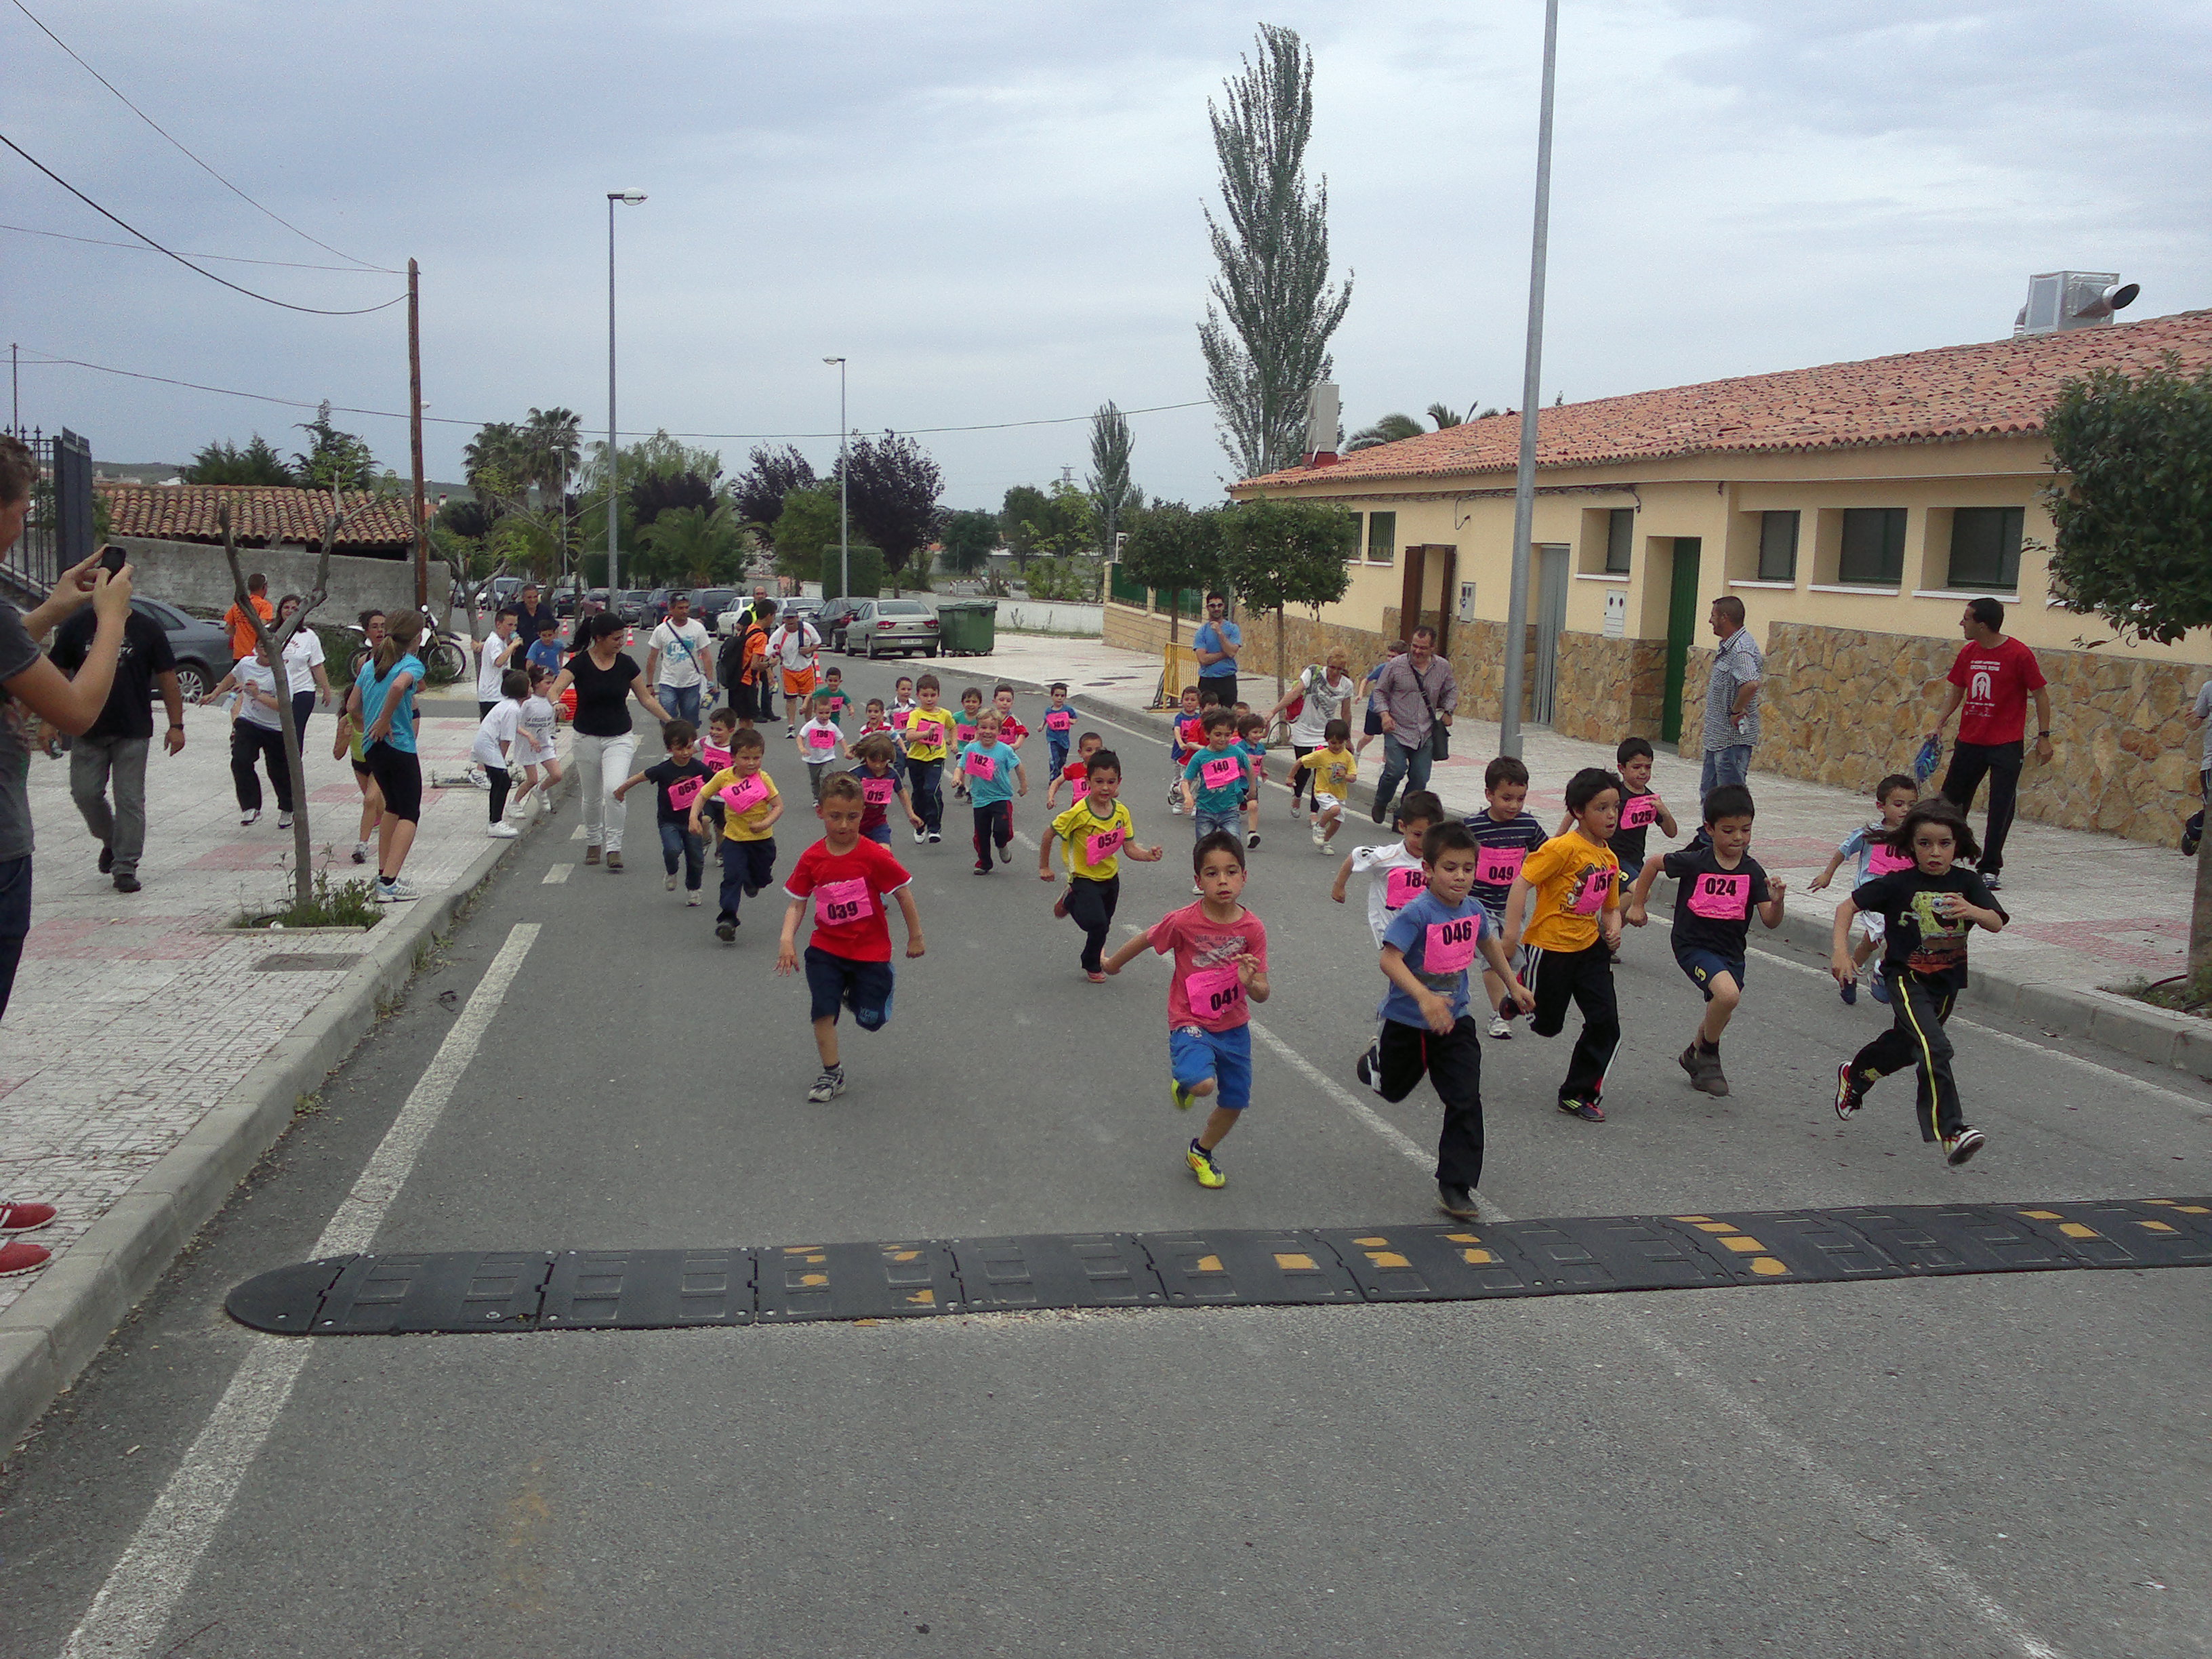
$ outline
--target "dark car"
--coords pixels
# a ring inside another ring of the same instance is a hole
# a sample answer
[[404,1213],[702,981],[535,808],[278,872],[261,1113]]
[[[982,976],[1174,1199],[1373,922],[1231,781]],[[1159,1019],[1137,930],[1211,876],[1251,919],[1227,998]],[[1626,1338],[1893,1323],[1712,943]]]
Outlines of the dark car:
[[738,605],[741,597],[738,590],[728,587],[710,587],[695,591],[692,597],[692,615],[712,632],[717,631],[721,613]]
[[619,618],[626,623],[635,626],[642,622],[650,590],[621,590],[615,597],[612,608]]
[[672,597],[689,590],[663,587],[652,590],[647,595],[640,621],[641,624],[656,625],[665,618]]
[[854,614],[866,601],[846,597],[840,597],[828,600],[811,620],[828,648],[837,651],[843,650],[847,627]]
[[187,701],[198,698],[219,684],[233,667],[228,629],[218,623],[196,618],[163,602],[133,595],[132,608],[162,627],[176,663],[179,690]]

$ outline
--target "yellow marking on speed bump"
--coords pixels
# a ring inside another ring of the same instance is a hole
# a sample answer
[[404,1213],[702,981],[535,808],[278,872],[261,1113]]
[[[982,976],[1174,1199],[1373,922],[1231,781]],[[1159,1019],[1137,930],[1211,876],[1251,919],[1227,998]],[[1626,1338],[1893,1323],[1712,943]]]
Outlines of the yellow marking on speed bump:
[[1397,1252],[1370,1250],[1366,1253],[1371,1264],[1377,1267],[1400,1268],[1411,1267],[1410,1259]]
[[806,1273],[800,1276],[800,1282],[803,1286],[817,1287],[829,1284],[829,1276],[822,1273]]
[[1193,1270],[1200,1273],[1220,1273],[1224,1271],[1220,1259],[1216,1255],[1208,1255],[1200,1258]]
[[1755,1258],[1749,1265],[1754,1273],[1763,1276],[1784,1276],[1790,1271],[1784,1263],[1773,1256],[1761,1255]]
[[1702,1215],[1684,1215],[1673,1218],[1680,1222],[1696,1224],[1703,1224],[1711,1223],[1711,1218]]
[[1724,1235],[1735,1231],[1735,1224],[1705,1221],[1696,1224],[1701,1231],[1712,1234]]
[[1449,1241],[1464,1244],[1472,1244],[1480,1243],[1480,1236],[1466,1232],[1454,1232],[1444,1235]]
[[933,1289],[925,1289],[909,1295],[907,1299],[911,1305],[934,1305],[935,1300]]
[[2068,1237],[2078,1238],[2094,1238],[2101,1237],[2095,1230],[2083,1224],[2073,1222],[2067,1222],[2061,1224],[2059,1231]]
[[2140,1220],[2137,1224],[2146,1229],[2165,1233],[2174,1233],[2177,1230],[2168,1224],[2154,1220]]
[[1353,1241],[1356,1245],[1364,1248],[1387,1245],[1389,1240],[1384,1237],[1376,1236],[1358,1238]]
[[784,1253],[788,1255],[806,1255],[823,1249],[818,1246],[789,1246],[784,1247]]
[[2212,1207],[2192,1205],[2178,1205],[2174,1206],[2182,1212],[2200,1215],[2212,1214]]
[[1275,1253],[1273,1258],[1278,1267],[1286,1271],[1316,1271],[1316,1265],[1310,1255],[1302,1253]]
[[1470,1264],[1479,1265],[1495,1262],[1498,1259],[1490,1250],[1480,1249],[1466,1249],[1462,1251],[1463,1260]]
[[2057,1221],[2063,1218],[2059,1212],[2048,1210],[2024,1210],[2018,1212],[2026,1218],[2050,1221]]
[[902,1250],[891,1254],[889,1258],[892,1262],[908,1262],[921,1259],[921,1250]]
[[1741,1254],[1755,1254],[1763,1253],[1766,1248],[1757,1240],[1747,1235],[1739,1235],[1723,1237],[1718,1241],[1735,1252]]

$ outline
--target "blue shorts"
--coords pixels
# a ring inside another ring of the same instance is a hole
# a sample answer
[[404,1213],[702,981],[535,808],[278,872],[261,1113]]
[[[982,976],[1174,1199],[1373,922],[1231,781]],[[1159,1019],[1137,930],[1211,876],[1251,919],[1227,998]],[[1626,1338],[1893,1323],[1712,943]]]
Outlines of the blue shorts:
[[1619,859],[1620,869],[1620,880],[1624,890],[1639,878],[1649,858],[1640,858],[1632,860],[1624,857]]
[[1201,807],[1196,810],[1193,816],[1194,840],[1200,840],[1212,833],[1221,831],[1235,836],[1241,836],[1240,817],[1242,803],[1218,813],[1209,812]]
[[889,962],[863,962],[836,956],[810,944],[804,952],[804,969],[811,999],[810,1018],[837,1020],[841,1006],[850,1006],[861,1030],[872,1031],[881,1029],[890,1018],[895,981],[893,968]]
[[1733,977],[1740,990],[1745,983],[1746,961],[1742,957],[1729,957],[1710,950],[1677,947],[1675,955],[1678,963],[1710,1000],[1711,996],[1710,983],[1714,976],[1724,973]]
[[1216,1092],[1206,1103],[1237,1112],[1249,1107],[1251,1075],[1250,1034],[1249,1025],[1239,1025],[1218,1033],[1194,1026],[1174,1028],[1170,1034],[1170,1073],[1176,1084],[1187,1090],[1200,1082],[1211,1079],[1216,1083]]

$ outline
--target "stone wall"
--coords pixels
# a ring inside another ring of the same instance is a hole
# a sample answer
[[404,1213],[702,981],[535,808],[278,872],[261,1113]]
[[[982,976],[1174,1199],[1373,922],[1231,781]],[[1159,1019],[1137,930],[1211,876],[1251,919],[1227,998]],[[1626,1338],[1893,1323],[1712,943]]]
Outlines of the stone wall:
[[1561,635],[1559,647],[1553,729],[1563,736],[1611,745],[1632,733],[1657,739],[1662,714],[1665,649],[1663,641],[1617,639],[1571,631]]
[[[131,556],[136,592],[182,608],[219,613],[234,603],[234,590],[228,564],[220,546],[135,538],[116,538]],[[410,561],[332,555],[327,599],[315,615],[323,623],[349,620],[364,609],[398,610],[412,605],[414,593],[413,568]],[[238,550],[241,568],[248,575],[258,571],[267,574],[271,602],[288,592],[307,592],[313,583],[319,555],[299,547],[285,546]],[[431,573],[433,603],[437,603],[451,580],[442,563],[434,563]]]

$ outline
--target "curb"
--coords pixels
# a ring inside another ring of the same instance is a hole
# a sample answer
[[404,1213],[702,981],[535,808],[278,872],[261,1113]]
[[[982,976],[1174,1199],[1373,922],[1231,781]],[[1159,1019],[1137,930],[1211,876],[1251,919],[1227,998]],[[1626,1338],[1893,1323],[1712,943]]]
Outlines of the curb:
[[489,846],[447,892],[410,903],[403,916],[380,925],[380,936],[349,974],[78,1240],[44,1268],[35,1285],[0,1315],[0,1454],[13,1447],[85,1367],[293,1121],[298,1099],[319,1089],[413,978],[416,949],[465,912],[510,852],[526,844],[527,838]]

